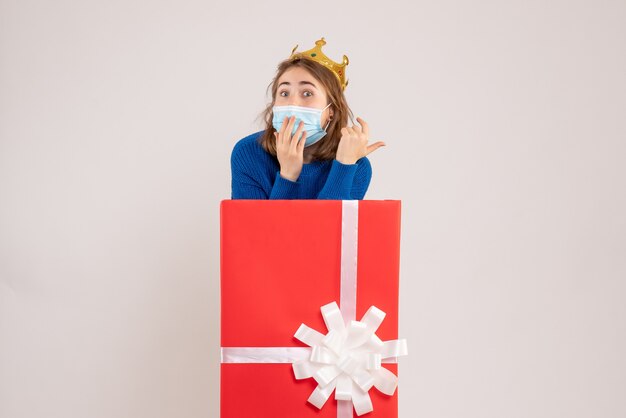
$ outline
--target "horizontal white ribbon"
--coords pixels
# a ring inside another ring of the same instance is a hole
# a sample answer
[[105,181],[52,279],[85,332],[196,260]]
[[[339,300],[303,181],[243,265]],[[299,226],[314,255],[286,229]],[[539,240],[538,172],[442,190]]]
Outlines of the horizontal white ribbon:
[[[312,348],[308,347],[221,347],[221,363],[255,363],[259,364],[268,363],[274,364],[287,363],[291,363],[310,358]],[[389,358],[382,359],[380,363],[387,364],[393,364],[398,363],[397,355]]]
[[311,349],[304,347],[225,347],[221,349],[221,363],[291,363],[309,358]]

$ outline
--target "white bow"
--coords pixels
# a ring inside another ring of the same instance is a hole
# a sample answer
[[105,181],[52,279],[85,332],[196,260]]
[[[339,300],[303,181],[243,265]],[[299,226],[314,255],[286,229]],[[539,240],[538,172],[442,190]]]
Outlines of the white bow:
[[328,331],[325,335],[302,324],[295,333],[295,337],[312,348],[309,359],[297,361],[292,364],[296,379],[314,378],[318,385],[307,400],[320,410],[335,390],[335,400],[351,400],[357,415],[360,416],[373,410],[371,399],[368,392],[373,386],[386,395],[392,396],[397,386],[398,377],[380,364],[384,360],[395,360],[397,357],[407,355],[406,339],[383,341],[374,334],[382,322],[386,313],[372,305],[360,321],[351,321],[347,327],[336,301],[320,307]]

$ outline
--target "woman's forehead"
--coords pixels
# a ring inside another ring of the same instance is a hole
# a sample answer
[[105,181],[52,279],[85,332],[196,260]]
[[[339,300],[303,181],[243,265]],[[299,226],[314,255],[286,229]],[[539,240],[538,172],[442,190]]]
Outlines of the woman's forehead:
[[303,84],[311,83],[317,86],[317,82],[313,76],[309,72],[301,68],[295,67],[286,71],[280,76],[278,81],[279,85],[284,82],[287,82],[291,84],[296,84],[304,82]]

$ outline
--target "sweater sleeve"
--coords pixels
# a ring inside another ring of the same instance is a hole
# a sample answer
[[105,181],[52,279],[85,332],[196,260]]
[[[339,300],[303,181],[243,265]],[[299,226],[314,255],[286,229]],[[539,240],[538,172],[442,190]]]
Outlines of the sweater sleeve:
[[231,163],[232,180],[231,185],[231,199],[268,199],[267,193],[261,186],[250,174],[250,173],[243,170],[238,166]]
[[341,163],[334,158],[328,177],[324,186],[318,195],[317,199],[355,200],[362,200],[369,186],[372,174],[371,165],[367,157],[363,157],[354,164],[349,165]]
[[241,141],[235,145],[231,154],[231,199],[268,199],[267,192],[261,183],[256,169],[257,162],[249,147],[246,147]]
[[300,189],[300,183],[296,181],[296,182],[283,178],[280,174],[280,171],[277,170],[274,184],[271,191],[269,199],[295,199],[298,197],[298,193]]

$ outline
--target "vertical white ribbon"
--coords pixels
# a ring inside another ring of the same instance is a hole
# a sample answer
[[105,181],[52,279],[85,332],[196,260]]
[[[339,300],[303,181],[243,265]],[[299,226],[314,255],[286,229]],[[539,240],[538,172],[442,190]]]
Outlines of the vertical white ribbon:
[[[349,325],[351,320],[356,320],[357,277],[358,234],[358,200],[342,200],[341,266],[340,297],[340,307],[346,326]],[[337,418],[353,418],[353,405],[352,400],[337,400]]]
[[342,207],[341,262],[341,277],[340,308],[344,317],[344,321],[348,326],[352,320],[356,320],[357,279],[358,232],[358,200],[342,200]]

